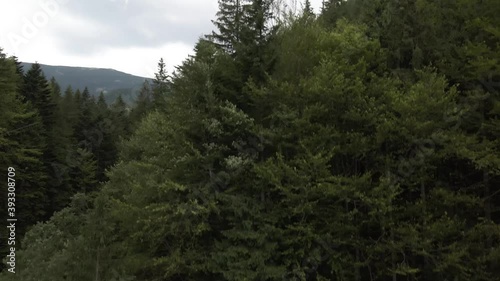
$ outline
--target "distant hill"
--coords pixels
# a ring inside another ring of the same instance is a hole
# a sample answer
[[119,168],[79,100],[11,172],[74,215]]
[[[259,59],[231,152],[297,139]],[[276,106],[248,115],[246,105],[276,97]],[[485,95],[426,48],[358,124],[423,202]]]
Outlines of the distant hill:
[[[103,92],[107,101],[111,104],[120,94],[125,102],[129,104],[133,103],[144,81],[153,79],[136,76],[112,69],[94,68],[45,65],[41,64],[42,69],[47,79],[55,78],[61,87],[63,91],[70,85],[74,90],[78,89],[82,90],[87,87],[92,95],[97,96]],[[32,63],[21,62],[25,72],[31,67]]]

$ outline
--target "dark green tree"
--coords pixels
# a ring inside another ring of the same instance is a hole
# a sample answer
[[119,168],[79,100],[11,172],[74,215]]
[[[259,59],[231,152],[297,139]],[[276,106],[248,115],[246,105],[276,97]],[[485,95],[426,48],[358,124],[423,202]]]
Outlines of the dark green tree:
[[43,73],[39,64],[35,63],[26,73],[24,77],[24,81],[21,93],[27,103],[28,101],[39,113],[46,131],[46,135],[51,130],[54,124],[55,120],[54,114],[56,105],[52,98],[52,95],[50,87]]
[[[17,220],[24,222],[16,225],[17,243],[16,247],[20,246],[21,239],[30,226],[46,218],[49,204],[46,191],[47,183],[47,171],[42,159],[45,140],[42,134],[43,128],[42,121],[36,110],[29,104],[25,103],[19,91],[22,85],[22,78],[17,71],[16,58],[7,58],[0,47],[0,91],[1,95],[0,110],[0,166],[3,171],[7,171],[8,167],[15,168],[14,180],[16,197],[15,206]],[[1,193],[2,203],[0,208],[2,219],[7,220],[7,182]],[[0,249],[3,256],[7,255],[7,243],[3,243]],[[2,229],[2,237],[8,237],[7,229]],[[4,262],[0,268],[4,268]]]
[[244,14],[244,9],[248,8],[248,4],[249,0],[218,0],[219,9],[216,15],[217,19],[212,22],[218,30],[213,32],[207,37],[212,41],[220,48],[231,54],[236,51],[236,46],[242,42],[244,24],[243,20]]
[[152,101],[152,91],[149,82],[145,80],[140,91],[138,96],[135,102],[135,105],[132,109],[130,113],[130,121],[135,125],[139,124],[140,120],[146,116],[152,109],[153,106]]
[[165,105],[166,107],[165,101],[167,97],[170,90],[170,77],[167,72],[166,65],[163,60],[162,57],[158,63],[157,73],[155,73],[155,78],[153,81],[152,90],[153,108],[160,110],[165,110]]

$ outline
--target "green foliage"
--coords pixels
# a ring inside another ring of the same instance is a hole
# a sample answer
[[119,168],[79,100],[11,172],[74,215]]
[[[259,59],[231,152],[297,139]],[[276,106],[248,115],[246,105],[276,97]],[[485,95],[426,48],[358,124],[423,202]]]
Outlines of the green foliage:
[[[17,73],[15,59],[7,58],[0,48],[0,91],[1,95],[0,110],[0,167],[4,172],[9,167],[14,167],[16,184],[17,196],[16,206],[18,219],[26,223],[16,228],[18,236],[22,236],[28,227],[46,216],[48,200],[44,189],[47,177],[45,168],[42,161],[44,139],[42,135],[42,123],[37,113],[29,105],[24,103],[18,91],[22,84],[22,78]],[[7,185],[1,191],[2,202],[0,209],[5,222],[7,218]],[[6,256],[7,244],[5,243],[0,248],[2,256]],[[1,229],[2,237],[7,237],[7,229]],[[2,264],[1,269],[6,265]]]
[[[1,160],[4,172],[9,167],[14,167],[16,171],[16,211],[17,219],[22,222],[16,227],[17,247],[20,248],[22,239],[27,230],[37,223],[48,220],[53,214],[70,204],[70,199],[77,191],[92,192],[97,190],[98,180],[105,180],[104,170],[115,163],[117,155],[116,146],[120,137],[118,133],[110,130],[111,113],[107,107],[102,107],[102,100],[99,108],[86,88],[82,94],[78,90],[74,95],[71,88],[66,89],[64,96],[61,96],[61,89],[55,79],[51,79],[50,83],[44,78],[40,65],[35,64],[23,75],[22,66],[13,58],[7,58],[0,52],[0,69],[2,78],[0,88],[2,93],[0,131]],[[4,217],[7,213],[6,204],[2,204],[1,210]],[[2,255],[6,252],[6,245],[1,246]],[[126,126],[127,122],[123,120],[123,125]]]
[[[68,207],[54,215],[48,222],[35,225],[25,237],[22,242],[26,249],[19,252],[17,257],[20,261],[15,274],[8,273],[0,274],[0,280],[35,280],[39,281],[52,280],[126,280],[131,281],[135,279],[123,273],[115,258],[124,254],[123,250],[109,247],[109,242],[116,238],[112,234],[112,228],[108,225],[103,223],[103,215],[107,207],[101,204],[101,198],[93,198],[83,194],[76,194]],[[102,235],[106,232],[107,236]]]
[[136,125],[152,110],[153,106],[152,95],[152,91],[150,83],[147,81],[145,81],[140,91],[134,107],[132,109],[130,113],[130,119],[132,123]]
[[[30,261],[19,280],[93,280],[114,280],[122,276],[135,280],[431,280],[458,280],[491,281],[498,280],[500,256],[499,203],[500,161],[498,85],[494,82],[498,75],[498,8],[493,1],[390,1],[328,1],[317,20],[307,7],[302,14],[274,30],[268,25],[271,15],[268,1],[219,1],[220,10],[215,23],[218,31],[195,45],[195,54],[187,59],[171,77],[166,74],[162,60],[152,89],[145,83],[137,107],[130,112],[120,97],[108,109],[102,96],[97,104],[85,92],[59,98],[56,84],[52,83],[53,98],[62,104],[78,104],[78,114],[72,127],[76,141],[92,141],[82,132],[109,118],[114,130],[100,129],[103,137],[99,144],[75,150],[78,164],[71,166],[71,185],[91,194],[75,196],[70,206],[28,232],[20,258]],[[97,189],[97,182],[118,151],[111,149],[120,137],[118,163],[106,172],[105,182]],[[4,59],[4,67],[13,78],[16,64]],[[15,78],[0,86],[15,92]],[[3,137],[0,143],[8,148],[12,140]],[[136,124],[133,133],[128,124],[130,119]]]
[[52,99],[51,90],[39,64],[33,64],[31,68],[26,73],[24,77],[24,82],[21,91],[21,93],[25,100],[31,104],[39,113],[45,129],[50,131],[55,121],[54,112],[56,105]]
[[166,102],[166,98],[170,90],[170,77],[166,71],[166,65],[163,60],[163,58],[161,58],[158,64],[158,71],[155,75],[155,79],[153,81],[152,93],[153,103],[153,108],[160,110],[165,110]]

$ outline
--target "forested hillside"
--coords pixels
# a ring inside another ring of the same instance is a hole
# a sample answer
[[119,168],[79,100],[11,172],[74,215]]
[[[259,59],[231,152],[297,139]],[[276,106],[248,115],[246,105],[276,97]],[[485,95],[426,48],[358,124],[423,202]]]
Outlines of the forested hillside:
[[[214,280],[233,281],[322,280],[351,281],[500,281],[500,58],[500,6],[497,0],[329,0],[317,15],[306,0],[299,15],[273,13],[273,0],[219,0],[214,32],[199,39],[193,54],[170,75],[160,60],[155,80],[144,84],[133,110],[127,110],[122,99],[107,107],[102,96],[96,101],[85,91],[60,88],[55,80],[48,82],[36,64],[23,75],[15,59],[0,55],[0,163],[5,174],[9,166],[16,169],[17,202],[20,229],[16,255],[16,274],[7,271],[7,263],[0,280],[45,281],[73,280],[78,281],[197,281]],[[2,246],[2,256],[7,255],[10,248]],[[7,206],[4,202],[0,211],[4,216]]]
[[[65,89],[70,86],[75,90],[80,89],[82,92],[86,86],[91,96],[98,97],[102,91],[106,101],[111,104],[121,95],[125,103],[132,105],[135,101],[142,84],[146,80],[151,81],[151,79],[132,75],[111,69],[80,67],[58,66],[46,65],[40,64],[42,71],[47,78],[54,77],[57,81],[61,88]],[[21,66],[25,70],[32,68],[33,63],[25,63],[21,62]]]

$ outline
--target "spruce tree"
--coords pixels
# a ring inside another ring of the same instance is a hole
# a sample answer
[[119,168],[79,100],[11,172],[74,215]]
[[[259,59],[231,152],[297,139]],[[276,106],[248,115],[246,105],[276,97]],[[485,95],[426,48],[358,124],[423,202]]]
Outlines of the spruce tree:
[[148,81],[149,80],[145,80],[140,91],[134,106],[130,113],[130,119],[132,124],[137,125],[144,116],[151,111],[153,105],[152,102],[152,96],[151,87]]
[[243,36],[243,32],[244,24],[243,20],[244,16],[244,10],[248,8],[248,4],[249,0],[218,0],[219,9],[216,15],[218,20],[212,21],[218,31],[213,31],[211,35],[206,36],[218,46],[227,52],[231,54],[236,51],[236,46],[240,44]]
[[99,139],[98,144],[93,151],[94,157],[97,162],[97,179],[99,182],[103,182],[107,180],[107,176],[105,174],[106,169],[113,165],[117,159],[117,147],[120,135],[117,130],[115,130],[117,124],[114,124],[113,113],[108,106],[103,93],[101,93],[97,103],[97,113],[95,123]]
[[[165,110],[165,101],[169,93],[170,89],[170,77],[167,72],[166,65],[162,57],[158,63],[158,69],[156,74],[155,72],[155,78],[153,81],[152,89],[153,107],[159,110]],[[119,98],[121,99],[121,95]]]
[[46,132],[50,132],[55,121],[54,113],[55,111],[56,105],[52,98],[51,90],[39,64],[36,63],[25,73],[23,87],[21,93],[26,101],[32,104],[32,105],[39,113],[43,123]]
[[[47,168],[43,162],[43,157],[45,139],[42,133],[44,129],[37,111],[29,104],[25,103],[19,92],[23,77],[19,75],[15,58],[7,58],[0,47],[0,90],[1,94],[0,111],[0,165],[3,171],[7,171],[8,167],[15,168],[14,174],[16,199],[15,205],[16,211],[16,219],[24,223],[16,224],[17,243],[16,247],[20,246],[21,241],[27,229],[31,226],[47,217],[49,204],[46,191],[47,183]],[[3,219],[7,220],[7,187],[1,190],[1,199],[5,201],[0,208]],[[5,242],[0,249],[1,253],[7,255],[7,245]],[[6,228],[1,231],[7,237]]]

